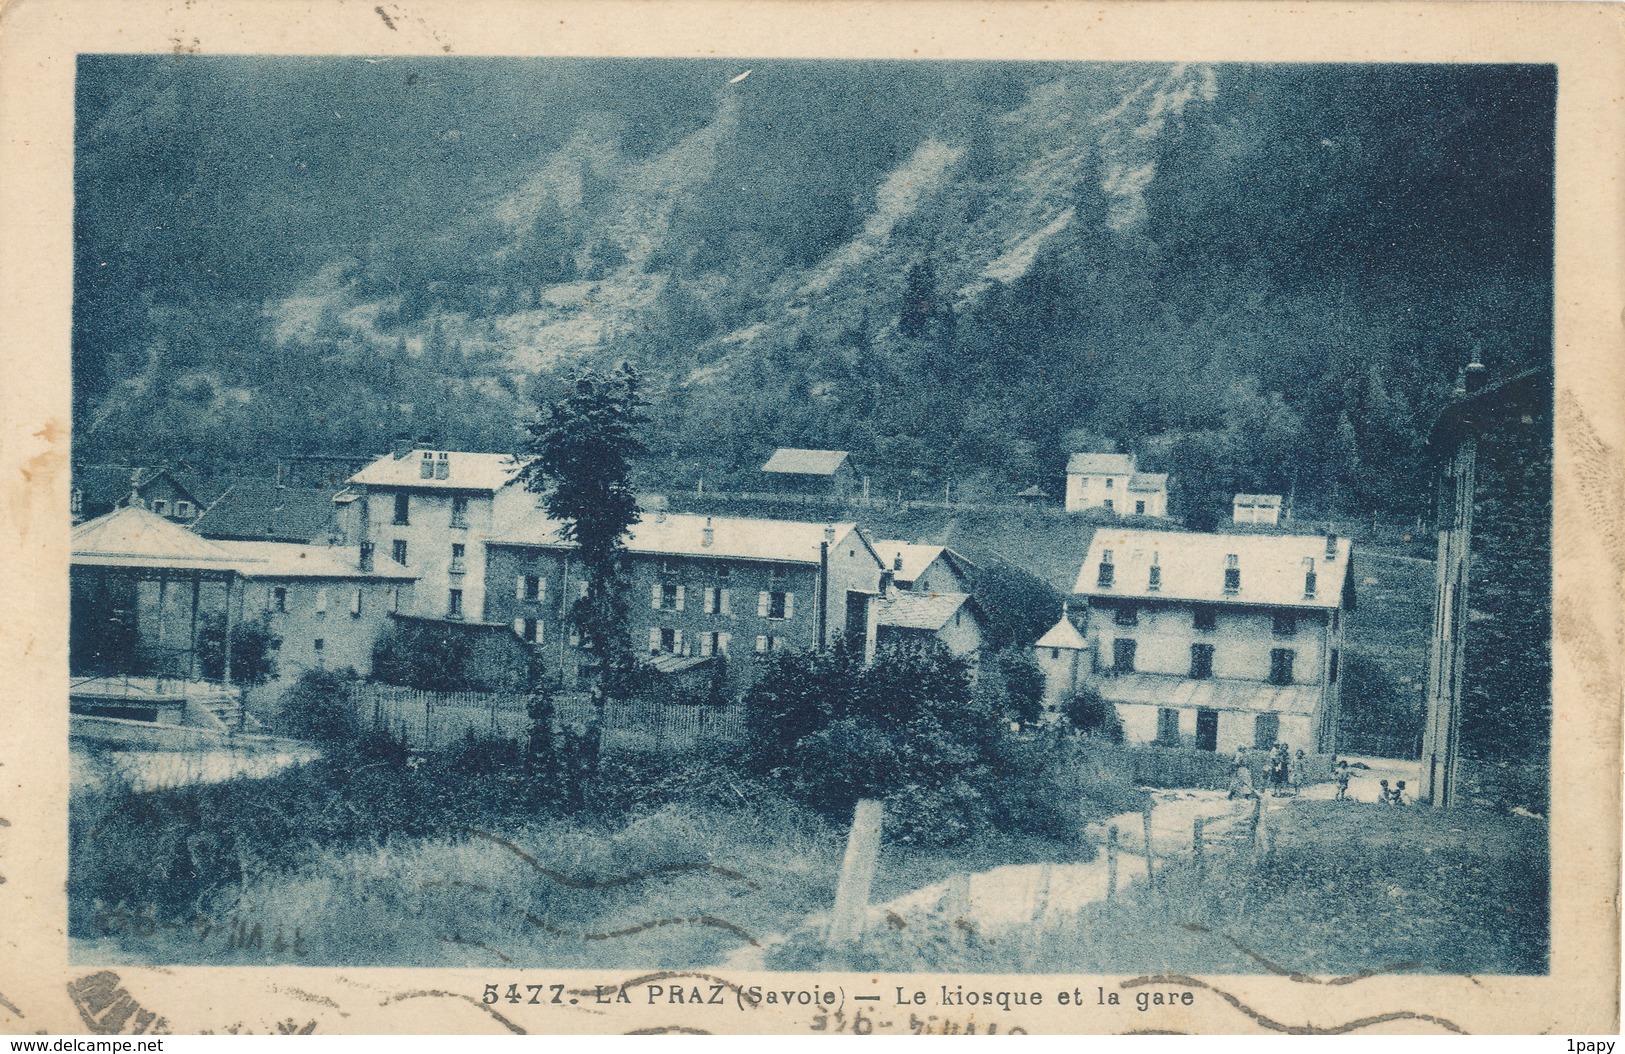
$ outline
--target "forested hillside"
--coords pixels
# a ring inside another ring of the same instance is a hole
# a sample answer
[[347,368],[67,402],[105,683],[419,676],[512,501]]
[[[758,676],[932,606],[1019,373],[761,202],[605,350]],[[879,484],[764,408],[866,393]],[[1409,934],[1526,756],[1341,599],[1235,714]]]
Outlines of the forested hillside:
[[519,417],[576,366],[630,359],[649,375],[654,419],[650,473],[675,484],[743,482],[777,444],[852,449],[880,486],[933,492],[950,477],[968,497],[1055,483],[1068,451],[1112,440],[1176,474],[1174,502],[1187,510],[1239,490],[1289,491],[1316,507],[1411,513],[1426,504],[1420,438],[1473,349],[1497,374],[1550,356],[1553,71],[1546,67],[1273,66],[235,58],[100,56],[80,59],[76,171],[75,438],[80,459],[246,463],[280,452],[379,450],[401,431],[455,448],[507,449],[516,442]]

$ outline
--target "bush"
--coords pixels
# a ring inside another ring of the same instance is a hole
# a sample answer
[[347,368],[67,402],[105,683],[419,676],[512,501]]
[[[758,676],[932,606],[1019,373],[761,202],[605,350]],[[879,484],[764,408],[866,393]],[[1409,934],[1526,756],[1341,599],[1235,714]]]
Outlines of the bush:
[[1123,728],[1115,706],[1104,700],[1098,690],[1086,684],[1062,704],[1062,715],[1073,728],[1083,733],[1098,736],[1114,743],[1121,743],[1124,738]]
[[[268,615],[261,615],[258,619],[244,620],[233,626],[231,638],[232,679],[234,683],[249,685],[263,684],[277,676],[278,668],[274,655],[282,641],[271,632]],[[224,677],[224,657],[225,621],[223,615],[211,615],[206,617],[198,632],[199,665],[204,678],[219,680]]]
[[283,696],[279,705],[281,730],[290,735],[322,741],[353,740],[357,738],[361,727],[348,698],[349,679],[334,671],[319,668],[307,670]]

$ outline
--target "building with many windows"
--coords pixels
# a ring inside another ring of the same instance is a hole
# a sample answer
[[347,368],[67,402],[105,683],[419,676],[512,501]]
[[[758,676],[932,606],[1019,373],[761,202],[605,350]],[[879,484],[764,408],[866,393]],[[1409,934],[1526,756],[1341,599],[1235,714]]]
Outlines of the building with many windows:
[[526,518],[545,518],[537,508],[537,497],[517,481],[524,463],[507,454],[403,448],[379,458],[349,479],[346,488],[333,498],[346,543],[359,546],[365,560],[407,569],[418,577],[413,613],[421,617],[478,621],[485,606],[485,540]]
[[[645,512],[626,540],[628,559],[627,585],[633,645],[661,672],[680,673],[720,656],[739,659],[786,649],[813,649],[843,642],[871,651],[878,633],[883,567],[871,543],[854,523],[817,523]],[[573,619],[574,603],[585,596],[586,585],[573,543],[560,539],[559,524],[536,513],[486,543],[484,622],[511,625],[515,633],[542,650],[546,666],[572,684],[582,657]]]
[[1099,453],[1073,453],[1068,460],[1065,508],[1069,513],[1099,510],[1122,516],[1166,517],[1168,478],[1167,473],[1147,473],[1138,471],[1136,457],[1131,454]]
[[1149,530],[1097,530],[1073,591],[1088,603],[1085,651],[1088,673],[1104,699],[1115,705],[1129,742],[1185,746],[1208,751],[1269,746],[1279,741],[1294,749],[1327,752],[1335,749],[1344,615],[1355,603],[1351,544],[1333,535],[1200,534]]

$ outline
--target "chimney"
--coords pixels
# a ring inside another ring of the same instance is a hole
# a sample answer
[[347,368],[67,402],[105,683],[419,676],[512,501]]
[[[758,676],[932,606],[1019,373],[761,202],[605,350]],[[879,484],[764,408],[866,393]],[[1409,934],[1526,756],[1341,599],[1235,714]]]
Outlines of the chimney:
[[827,525],[824,531],[825,540],[826,544],[833,545],[836,540],[836,530],[834,525]]
[[894,571],[899,571],[903,569],[903,559],[900,552],[899,552],[894,555],[893,568]]
[[365,573],[372,573],[374,569],[374,544],[370,542],[361,542],[359,548],[359,566],[361,571]]
[[421,453],[420,462],[420,479],[430,479],[434,477],[435,470],[434,469],[433,452],[426,450]]
[[442,451],[437,454],[434,471],[434,479],[441,480],[449,479],[450,471],[449,453]]
[[712,524],[712,517],[706,517],[702,531],[702,547],[711,547],[714,542],[714,530]]
[[1337,555],[1338,537],[1336,533],[1328,531],[1326,535],[1325,560],[1330,561],[1335,560]]
[[883,570],[880,576],[879,585],[879,594],[882,599],[890,598],[894,588],[894,573],[890,570]]
[[1472,360],[1465,369],[1464,378],[1464,389],[1469,394],[1475,392],[1483,386],[1487,373],[1486,368],[1481,361],[1481,352],[1475,347]]

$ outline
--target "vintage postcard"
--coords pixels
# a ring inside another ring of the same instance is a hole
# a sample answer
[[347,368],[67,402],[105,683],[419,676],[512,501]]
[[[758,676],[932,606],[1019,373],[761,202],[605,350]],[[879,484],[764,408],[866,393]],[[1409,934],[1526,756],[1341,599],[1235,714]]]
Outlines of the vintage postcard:
[[0,1021],[9,1033],[1207,1033],[1614,1034],[1618,1023],[1625,233],[1620,9],[1588,4],[313,2],[21,0],[0,12],[5,498],[12,549],[0,843]]

